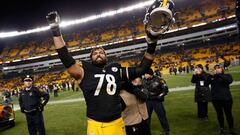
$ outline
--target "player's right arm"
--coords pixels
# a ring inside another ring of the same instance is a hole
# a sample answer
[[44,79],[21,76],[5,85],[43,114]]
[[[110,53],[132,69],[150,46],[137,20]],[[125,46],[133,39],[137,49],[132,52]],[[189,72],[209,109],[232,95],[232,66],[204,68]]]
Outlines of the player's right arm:
[[84,71],[81,65],[77,64],[76,62],[68,51],[61,33],[60,27],[59,26],[60,22],[60,18],[57,12],[55,10],[54,12],[50,12],[46,17],[47,20],[52,31],[53,35],[54,44],[59,57],[62,62],[67,69],[68,73],[77,80],[81,80],[82,79],[84,75]]

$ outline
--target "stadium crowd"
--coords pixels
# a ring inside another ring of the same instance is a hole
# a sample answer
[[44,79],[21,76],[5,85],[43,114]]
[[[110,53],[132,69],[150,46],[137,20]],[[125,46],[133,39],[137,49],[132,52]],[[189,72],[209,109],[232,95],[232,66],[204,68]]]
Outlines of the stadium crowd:
[[[142,17],[138,17],[136,16],[125,22],[117,25],[117,23],[107,27],[96,29],[98,28],[93,28],[83,32],[78,32],[78,31],[70,33],[64,35],[64,37],[70,50],[76,48],[80,44],[81,44],[80,48],[84,48],[103,44],[107,44],[119,41],[125,41],[125,42],[129,39],[133,39],[144,36],[144,26],[142,22]],[[176,16],[176,22],[170,30],[180,28],[187,27],[189,28],[195,25],[203,23],[208,23],[216,21],[220,19],[226,18],[235,14],[235,5],[233,0],[225,0],[221,1],[215,0],[211,1],[203,0],[196,6],[191,6],[182,8],[177,10],[178,14]],[[0,56],[0,63],[8,61],[19,60],[37,56],[50,55],[55,53],[54,47],[51,38],[43,39],[42,40],[19,43],[5,47]]]
[[[227,70],[229,66],[240,65],[240,43],[228,43],[226,44],[219,44],[206,47],[197,46],[192,49],[185,49],[183,45],[176,46],[176,49],[156,56],[153,63],[152,67],[155,71],[155,75],[161,76],[161,74],[168,74],[173,75],[193,73],[195,74],[195,69],[200,67],[196,65],[204,65],[205,71],[210,71],[213,67],[216,68],[216,65],[223,65],[224,69]],[[83,33],[79,32],[64,35],[64,39],[66,39],[68,47],[74,49],[81,44],[81,48],[111,43],[119,41],[126,41],[129,39],[133,39],[144,36],[144,27],[140,18],[134,18],[133,20],[122,23],[120,27],[119,25],[109,27],[104,29],[94,29]],[[225,4],[224,6],[220,5],[221,3],[216,0],[210,1],[204,0],[200,2],[201,4],[201,9],[191,7],[187,7],[183,9],[179,9],[179,13],[176,17],[177,23],[170,29],[174,29],[186,27],[190,27],[197,24],[213,22],[218,19],[225,18],[234,14],[235,5],[228,0],[223,0]],[[25,43],[18,43],[10,47],[6,47],[1,53],[0,63],[3,63],[7,61],[11,61],[18,59],[23,59],[37,56],[50,55],[56,52],[51,39],[45,39],[41,41],[32,41]],[[65,71],[55,71],[55,72],[35,74],[34,77],[34,85],[39,89],[48,93],[53,93],[53,97],[58,97],[59,92],[70,90],[75,91],[79,91],[80,89],[77,82]],[[3,103],[11,102],[11,96],[19,97],[20,91],[24,89],[21,76],[13,79],[3,80],[0,81],[0,91]],[[129,67],[140,62],[140,59],[129,59],[120,61],[121,65],[125,67]],[[167,125],[166,131],[168,135],[169,129],[168,124],[164,123]]]

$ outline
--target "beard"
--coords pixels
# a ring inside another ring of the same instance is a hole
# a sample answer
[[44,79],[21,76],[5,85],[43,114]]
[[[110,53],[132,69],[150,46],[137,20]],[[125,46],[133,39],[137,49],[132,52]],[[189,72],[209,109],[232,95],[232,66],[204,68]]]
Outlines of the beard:
[[[96,59],[92,61],[92,64],[98,67],[102,68],[106,65],[107,61],[106,57],[105,59],[100,57],[97,57]],[[97,60],[100,58],[102,60]]]

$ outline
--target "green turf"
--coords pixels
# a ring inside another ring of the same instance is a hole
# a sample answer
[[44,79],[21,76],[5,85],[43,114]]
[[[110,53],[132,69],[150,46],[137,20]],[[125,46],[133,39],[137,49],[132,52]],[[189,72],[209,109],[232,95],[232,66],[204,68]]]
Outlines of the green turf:
[[[169,122],[171,135],[217,135],[217,128],[216,114],[211,103],[209,105],[209,121],[203,122],[198,121],[196,112],[197,108],[196,104],[194,102],[194,91],[190,90],[191,91],[186,91],[170,92],[166,98],[164,103],[168,118]],[[46,131],[48,135],[86,135],[86,109],[85,102],[74,102],[76,103],[71,103],[51,105],[47,105],[44,112],[45,123]],[[27,135],[28,133],[24,114],[23,114],[18,111],[16,113],[16,126],[13,128],[1,131],[0,130],[0,135]],[[240,134],[240,85],[236,86],[232,86],[231,89],[234,101],[233,112],[235,123],[236,128]],[[170,88],[178,87],[183,86],[187,86],[191,85],[190,81],[191,77],[191,74],[187,74],[175,76],[165,75],[164,76]],[[51,97],[51,101],[71,99],[82,97],[82,92],[77,92],[68,91],[60,93],[59,97],[55,98]],[[152,135],[161,135],[162,129],[160,123],[154,112],[152,119],[152,126],[151,124]],[[239,71],[240,67],[234,67],[229,71],[233,76],[235,80],[240,80],[240,75]]]
[[[83,97],[82,91],[74,91],[74,93],[71,89],[70,91],[63,91],[59,92],[58,97],[54,97],[53,93],[50,93],[50,101],[57,101],[62,100],[75,99],[81,97]],[[18,98],[14,96],[12,98],[14,104],[18,104]],[[2,101],[1,97],[0,99],[0,103]]]
[[[205,122],[201,122],[197,120],[197,106],[195,102],[194,104],[194,91],[181,91],[179,92],[172,92],[168,94],[164,103],[168,118],[171,132],[171,134],[176,135],[216,135],[218,127],[217,128],[216,113],[211,103],[209,103],[209,121]],[[240,110],[240,86],[233,86],[231,88],[234,100],[233,113],[235,119],[236,129],[237,127],[239,134],[240,132],[240,116],[239,118]],[[157,119],[156,115],[153,115],[152,129],[152,133],[156,135],[160,132],[162,131],[161,128],[160,123]]]
[[[178,92],[172,92],[166,97],[166,101],[164,102],[166,111],[170,126],[171,134],[174,135],[217,135],[217,127],[216,114],[210,102],[209,107],[209,115],[210,121],[204,122],[199,122],[196,116],[196,105],[193,100],[193,91],[182,91]],[[86,135],[86,115],[85,117],[86,109],[85,102],[76,102],[76,103],[49,105],[45,108],[44,114],[45,120],[46,131],[48,135]],[[1,131],[0,135],[23,135],[27,134],[27,130],[25,118],[23,114],[18,111],[16,113],[16,126],[13,128],[7,130]],[[231,88],[234,99],[233,114],[235,118],[236,127],[239,133],[240,125],[240,117],[236,114],[240,114],[240,95],[239,86],[234,86]],[[162,129],[158,120],[155,114],[153,114],[152,121],[152,135],[157,135],[161,133]]]
[[[167,75],[163,75],[163,77],[166,81],[170,89],[171,88],[182,87],[194,85],[191,82],[192,73],[189,73],[189,74]],[[235,82],[236,81],[240,81],[240,66],[235,66],[237,67],[231,67],[229,71],[226,71],[226,73],[228,73],[232,75]]]

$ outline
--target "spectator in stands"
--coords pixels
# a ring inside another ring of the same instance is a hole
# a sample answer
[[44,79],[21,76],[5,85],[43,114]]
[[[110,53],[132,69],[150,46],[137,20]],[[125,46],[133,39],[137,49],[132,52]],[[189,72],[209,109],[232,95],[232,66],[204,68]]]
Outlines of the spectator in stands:
[[157,76],[155,76],[152,69],[149,69],[147,73],[146,73],[142,83],[143,83],[143,89],[144,89],[150,92],[151,99],[147,100],[147,106],[149,118],[149,127],[151,124],[151,117],[153,110],[157,113],[158,119],[159,119],[163,129],[163,134],[165,135],[169,135],[169,126],[165,110],[163,105],[164,99],[168,92],[168,87],[165,81]]
[[185,74],[186,70],[185,66],[181,66],[183,74],[184,72]]
[[233,79],[231,75],[230,74],[226,74],[224,73],[224,69],[223,67],[219,65],[215,65],[214,67],[214,71],[210,74],[212,74],[211,89],[212,102],[217,114],[217,117],[219,125],[220,130],[219,128],[220,135],[225,135],[224,124],[224,112],[226,117],[231,135],[235,135],[237,134],[235,129],[234,126],[234,122],[232,114],[232,107],[233,101],[232,96],[230,90],[230,85],[233,81]]
[[228,60],[224,59],[224,70],[228,70],[228,68],[230,65],[230,60]]
[[179,65],[178,70],[179,74],[183,73],[182,72],[182,67],[180,66]]
[[207,62],[205,66],[207,72],[208,70],[209,72],[209,63]]
[[186,68],[186,72],[189,73],[189,65],[187,65]]
[[190,67],[191,71],[194,71],[194,64],[192,63],[191,62]]
[[71,84],[73,92],[75,91],[75,81],[76,80],[72,79]]
[[174,74],[177,75],[177,67],[175,66],[174,65],[173,70]]
[[71,90],[72,89],[71,80],[68,80],[68,90]]
[[131,82],[125,82],[123,85],[123,90],[121,90],[120,94],[121,98],[122,110],[123,108],[122,116],[126,127],[126,131],[127,135],[151,135],[150,128],[147,122],[148,117],[148,113],[146,103],[147,97],[148,99],[148,94],[142,90],[142,80],[139,76],[139,78],[137,78]]
[[54,83],[53,87],[54,97],[58,97],[58,91],[59,89],[56,83],[55,85]]
[[172,75],[173,69],[172,67],[169,67],[169,74]]
[[194,83],[195,83],[195,102],[197,102],[198,112],[198,116],[199,120],[208,120],[208,103],[211,99],[211,95],[209,86],[211,79],[210,75],[203,70],[203,66],[200,64],[198,64],[195,69],[192,78],[191,82]]
[[53,84],[51,82],[48,86],[49,92],[52,93],[53,89]]
[[63,81],[62,84],[63,89],[65,92],[66,88],[66,82]]

